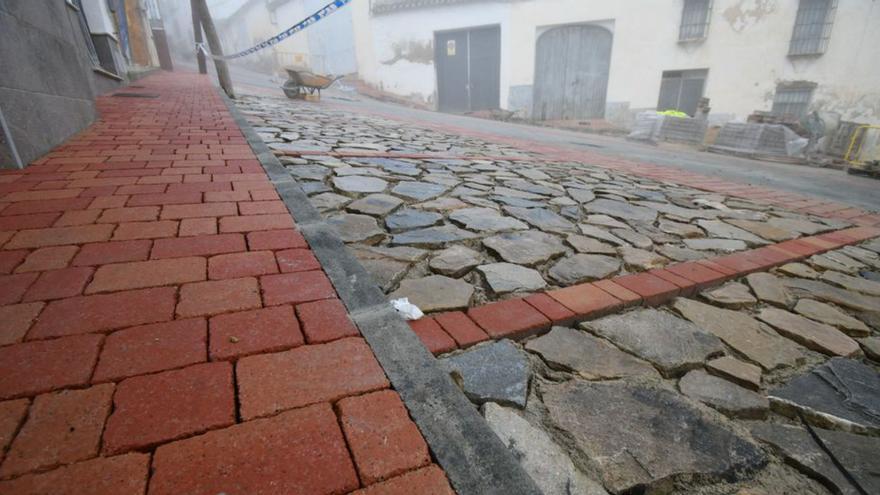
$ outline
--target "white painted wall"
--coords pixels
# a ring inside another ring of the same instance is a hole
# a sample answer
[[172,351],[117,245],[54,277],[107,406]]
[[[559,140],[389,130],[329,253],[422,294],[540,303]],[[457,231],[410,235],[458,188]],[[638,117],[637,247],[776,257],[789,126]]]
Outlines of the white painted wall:
[[770,110],[778,81],[807,80],[818,84],[813,97],[813,108],[840,112],[844,119],[880,124],[880,3],[876,0],[839,0],[831,40],[824,56],[789,58],[787,52],[799,0],[714,0],[707,40],[696,43],[677,43],[682,0],[532,0],[508,3],[488,2],[409,10],[370,17],[368,1],[352,2],[359,72],[365,81],[386,91],[428,102],[435,102],[436,80],[433,63],[417,63],[402,59],[392,63],[395,45],[432,42],[435,31],[500,23],[502,34],[501,71],[501,103],[507,109],[511,86],[528,87],[534,83],[535,48],[538,35],[554,25],[596,22],[614,33],[607,104],[628,106],[631,111],[656,107],[663,70],[709,69],[705,95],[711,99],[712,113],[716,118],[742,120],[755,110]]
[[116,37],[116,28],[113,19],[113,15],[108,8],[106,0],[82,0],[81,4],[85,14],[91,33],[96,34],[109,34]]

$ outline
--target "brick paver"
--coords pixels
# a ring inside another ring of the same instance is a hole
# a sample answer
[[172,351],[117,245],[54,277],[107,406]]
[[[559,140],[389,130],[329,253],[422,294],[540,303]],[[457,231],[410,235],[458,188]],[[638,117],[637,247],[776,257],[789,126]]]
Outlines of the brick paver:
[[145,494],[210,493],[344,493],[372,487],[371,493],[451,493],[443,471],[433,464],[424,440],[350,317],[221,99],[203,76],[162,73],[137,82],[158,99],[98,98],[101,120],[23,170],[0,172],[0,399],[0,494]]

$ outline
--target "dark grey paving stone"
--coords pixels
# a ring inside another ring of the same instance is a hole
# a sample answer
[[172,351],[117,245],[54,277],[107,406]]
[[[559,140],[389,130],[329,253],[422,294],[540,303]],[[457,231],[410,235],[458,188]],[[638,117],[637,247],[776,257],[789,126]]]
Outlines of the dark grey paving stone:
[[571,436],[575,446],[596,465],[606,488],[613,493],[647,493],[680,478],[688,479],[697,476],[707,480],[739,480],[766,464],[766,457],[757,446],[734,433],[723,424],[710,419],[678,394],[669,390],[626,383],[622,381],[588,382],[575,379],[559,384],[542,385],[541,390],[551,423]]
[[844,358],[832,358],[827,362],[771,391],[769,397],[775,410],[788,415],[802,414],[813,424],[822,427],[875,434],[880,434],[880,374],[872,368],[857,361]]
[[639,376],[653,378],[661,377],[656,369],[647,362],[637,358],[620,350],[605,340],[593,336],[586,332],[566,327],[554,327],[548,334],[529,341],[525,348],[540,355],[551,368],[574,372],[587,379],[608,379]]
[[523,408],[526,404],[530,374],[527,357],[524,352],[508,340],[503,340],[498,342],[482,345],[452,356],[440,359],[440,363],[448,372],[456,374],[461,379],[459,383],[463,390],[470,400],[478,404],[491,402]]
[[769,408],[769,402],[764,396],[735,384],[723,378],[711,375],[703,370],[692,370],[682,377],[678,384],[679,388],[684,395],[704,403],[730,417],[748,419],[764,419],[767,415]]

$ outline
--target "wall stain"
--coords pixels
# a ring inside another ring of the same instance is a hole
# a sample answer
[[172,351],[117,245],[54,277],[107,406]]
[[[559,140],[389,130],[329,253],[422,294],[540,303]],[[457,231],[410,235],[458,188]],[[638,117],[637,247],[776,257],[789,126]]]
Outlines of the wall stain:
[[390,59],[380,62],[384,65],[393,65],[401,60],[405,60],[414,63],[430,65],[434,60],[433,40],[423,41],[416,41],[410,40],[408,41],[396,41],[392,43],[391,48],[394,54]]
[[776,0],[739,0],[736,4],[724,10],[722,15],[734,31],[740,33],[746,29],[756,24],[766,16],[774,13],[777,9]]

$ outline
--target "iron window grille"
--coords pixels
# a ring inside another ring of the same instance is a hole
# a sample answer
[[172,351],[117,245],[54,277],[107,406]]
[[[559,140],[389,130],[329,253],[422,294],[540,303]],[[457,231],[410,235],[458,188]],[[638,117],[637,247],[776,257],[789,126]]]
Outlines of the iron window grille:
[[837,6],[837,0],[800,0],[789,48],[789,56],[820,55],[826,51],[829,42]]
[[800,119],[806,115],[808,111],[815,85],[805,84],[794,85],[788,84],[780,84],[777,88],[774,98],[771,113],[776,116]]
[[679,41],[696,41],[705,39],[707,35],[712,4],[712,0],[684,0],[681,19],[679,35]]

